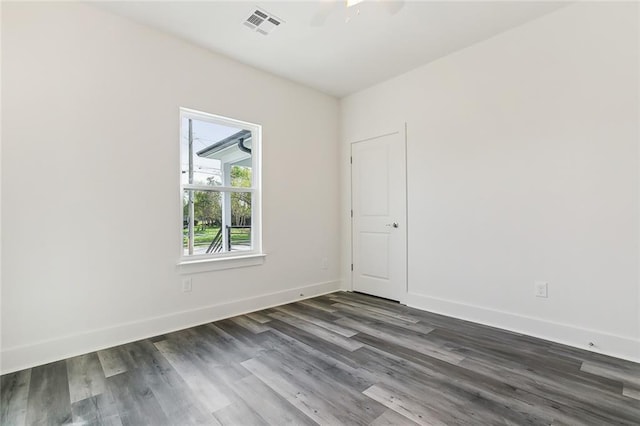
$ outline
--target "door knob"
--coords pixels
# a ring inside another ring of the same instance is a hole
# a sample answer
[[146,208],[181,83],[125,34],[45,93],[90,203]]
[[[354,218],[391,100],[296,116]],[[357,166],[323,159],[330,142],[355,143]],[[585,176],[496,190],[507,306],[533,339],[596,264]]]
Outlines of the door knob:
[[396,222],[395,222],[391,224],[386,224],[385,226],[389,227],[398,228],[399,226],[400,225]]

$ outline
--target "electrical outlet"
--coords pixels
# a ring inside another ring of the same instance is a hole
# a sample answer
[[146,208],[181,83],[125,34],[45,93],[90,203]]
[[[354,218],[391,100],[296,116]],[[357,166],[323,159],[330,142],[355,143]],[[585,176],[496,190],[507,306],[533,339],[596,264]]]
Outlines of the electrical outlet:
[[326,258],[322,258],[321,263],[321,270],[327,270],[328,268],[328,258],[324,257]]
[[185,292],[191,292],[192,290],[192,278],[190,277],[186,278],[183,278],[182,281],[182,291]]
[[538,281],[534,283],[535,295],[537,297],[543,298],[547,298],[548,296],[548,282]]

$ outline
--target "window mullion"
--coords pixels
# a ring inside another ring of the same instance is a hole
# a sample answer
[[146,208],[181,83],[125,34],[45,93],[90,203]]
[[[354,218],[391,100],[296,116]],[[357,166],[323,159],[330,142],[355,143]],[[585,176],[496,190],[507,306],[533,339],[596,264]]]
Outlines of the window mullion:
[[257,190],[255,188],[237,187],[210,186],[193,184],[182,184],[183,190],[192,190],[212,192],[240,192],[253,193]]

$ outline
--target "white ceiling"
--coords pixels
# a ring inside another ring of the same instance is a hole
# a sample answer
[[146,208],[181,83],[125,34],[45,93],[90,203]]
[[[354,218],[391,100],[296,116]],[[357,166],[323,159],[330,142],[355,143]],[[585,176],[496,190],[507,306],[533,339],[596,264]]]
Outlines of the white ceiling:
[[[369,0],[347,9],[344,0],[328,6],[326,1],[233,1],[107,2],[94,3],[105,9],[175,35],[202,47],[338,97],[348,95],[531,20],[564,6],[566,2],[521,1],[471,2],[449,1],[405,1],[401,9],[393,15],[379,1]],[[253,11],[256,5],[286,22],[266,37],[241,25]],[[331,10],[322,26],[312,26],[311,22],[325,7]],[[347,13],[353,16],[358,8],[361,13],[345,23]]]

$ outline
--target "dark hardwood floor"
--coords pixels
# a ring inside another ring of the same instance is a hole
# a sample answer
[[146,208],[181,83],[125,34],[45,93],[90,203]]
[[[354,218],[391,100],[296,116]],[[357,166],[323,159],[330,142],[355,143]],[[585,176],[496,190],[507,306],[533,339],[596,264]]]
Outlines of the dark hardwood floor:
[[336,293],[152,338],[1,376],[0,425],[56,425],[60,424],[97,425],[286,425],[365,425],[459,425],[537,424],[572,425],[640,424],[640,365],[513,333],[412,309],[384,300],[353,293]]

